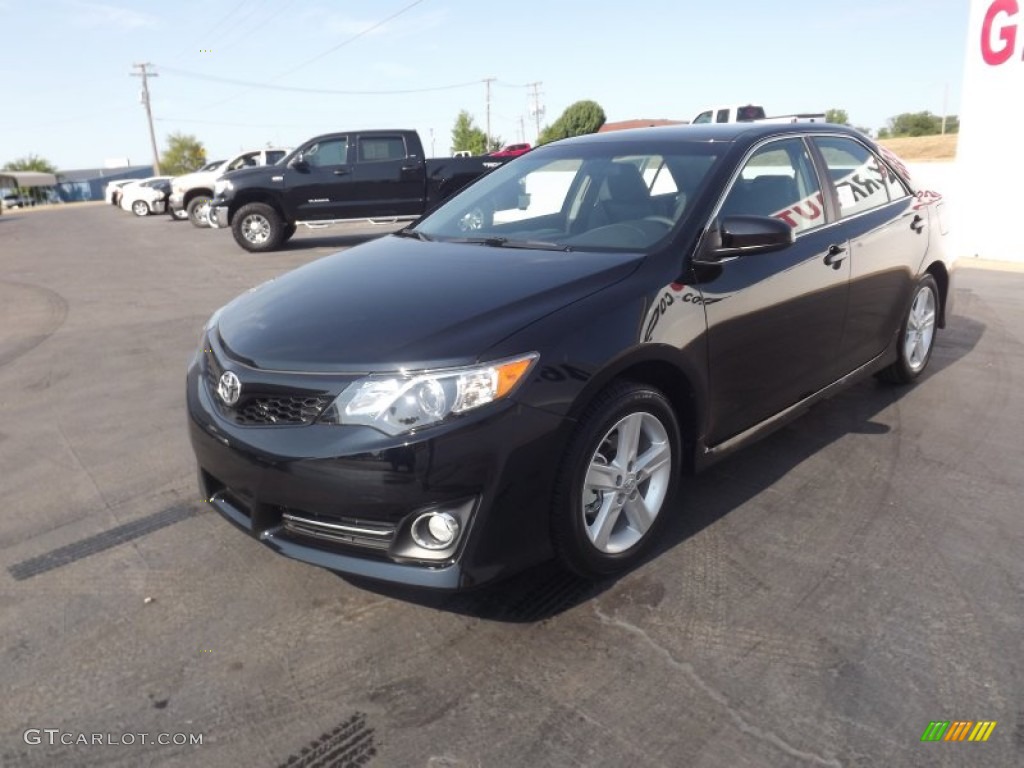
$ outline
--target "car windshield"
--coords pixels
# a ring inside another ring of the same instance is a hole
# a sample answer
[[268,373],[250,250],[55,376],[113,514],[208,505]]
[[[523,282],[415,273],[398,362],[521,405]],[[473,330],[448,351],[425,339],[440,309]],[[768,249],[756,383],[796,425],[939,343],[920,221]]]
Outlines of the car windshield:
[[423,219],[409,232],[424,239],[483,244],[500,247],[570,250],[647,250],[665,238],[689,211],[691,201],[696,199],[722,149],[722,145],[673,141],[601,141],[570,142],[535,150],[488,174]]

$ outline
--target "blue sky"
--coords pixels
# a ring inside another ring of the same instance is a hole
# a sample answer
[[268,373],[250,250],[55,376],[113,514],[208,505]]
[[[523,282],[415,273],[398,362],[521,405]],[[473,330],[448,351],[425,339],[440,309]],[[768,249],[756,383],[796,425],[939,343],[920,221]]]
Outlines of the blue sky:
[[[129,76],[133,62],[150,61],[160,76],[150,82],[157,139],[162,152],[171,131],[194,133],[205,145],[210,159],[268,143],[293,146],[318,133],[363,128],[418,128],[430,154],[448,154],[451,128],[460,109],[467,109],[483,128],[486,112],[485,78],[492,77],[491,129],[507,143],[520,140],[521,117],[528,142],[537,135],[526,84],[538,81],[548,123],[573,101],[592,98],[602,105],[610,121],[640,118],[690,119],[704,106],[759,102],[772,114],[844,108],[854,123],[877,131],[891,115],[909,111],[958,112],[969,0],[819,0],[805,3],[737,0],[696,3],[680,0],[496,2],[457,0],[181,0],[157,3],[79,0],[0,0],[0,165],[30,152],[41,155],[63,169],[103,166],[105,158],[128,157],[134,164],[152,161],[138,79]],[[377,91],[381,94],[339,94],[271,90],[220,82],[215,78],[318,91]]]

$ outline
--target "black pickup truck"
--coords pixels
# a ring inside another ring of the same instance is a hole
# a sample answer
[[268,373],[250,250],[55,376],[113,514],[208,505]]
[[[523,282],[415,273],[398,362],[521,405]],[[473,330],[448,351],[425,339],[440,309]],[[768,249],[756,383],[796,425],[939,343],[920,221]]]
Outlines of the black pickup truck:
[[251,253],[276,250],[294,234],[298,223],[314,227],[353,220],[388,222],[417,219],[433,206],[480,176],[507,161],[504,157],[470,157],[425,159],[419,135],[413,130],[376,130],[325,134],[310,139],[275,165],[242,169],[225,174],[216,183],[210,218],[212,226],[219,228],[231,227],[236,242]]

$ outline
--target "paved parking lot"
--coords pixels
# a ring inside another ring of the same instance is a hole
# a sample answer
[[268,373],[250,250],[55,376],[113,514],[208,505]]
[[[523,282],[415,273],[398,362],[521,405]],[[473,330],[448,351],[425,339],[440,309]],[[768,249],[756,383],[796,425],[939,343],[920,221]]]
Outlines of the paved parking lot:
[[[258,282],[382,231],[354,228],[300,232],[284,252],[257,256],[241,251],[227,232],[201,231],[163,216],[139,219],[107,206],[70,207],[0,216],[0,752],[1,765],[350,766],[508,767],[513,766],[1011,766],[1024,764],[1024,449],[1024,271],[960,270],[957,315],[938,340],[929,374],[912,389],[859,384],[768,439],[684,484],[672,533],[654,559],[618,581],[591,586],[544,567],[479,593],[437,599],[358,583],[273,555],[200,503],[185,427],[183,376],[202,324],[213,309]],[[922,731],[933,721],[997,721],[987,743],[921,743]],[[155,743],[162,733],[171,742],[201,735],[202,745]]]

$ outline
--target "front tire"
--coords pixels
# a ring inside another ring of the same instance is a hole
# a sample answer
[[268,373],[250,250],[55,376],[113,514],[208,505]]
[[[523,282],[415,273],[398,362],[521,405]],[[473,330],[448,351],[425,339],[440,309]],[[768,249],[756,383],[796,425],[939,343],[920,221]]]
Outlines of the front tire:
[[137,200],[132,203],[131,208],[132,213],[137,216],[142,217],[149,215],[150,211],[148,204],[142,200]]
[[274,208],[264,203],[250,203],[240,208],[232,219],[231,226],[234,239],[244,249],[250,252],[267,252],[275,250],[282,244],[285,233],[285,222]]
[[597,579],[626,571],[639,563],[656,540],[668,517],[666,508],[678,482],[682,444],[677,418],[667,398],[659,390],[639,383],[619,382],[601,394],[583,415],[559,471],[551,516],[552,538],[559,559],[567,568],[586,578]]
[[916,287],[908,310],[900,330],[897,361],[879,372],[879,379],[894,384],[908,384],[922,374],[928,363],[933,349],[938,313],[940,305],[938,286],[932,275],[926,274],[921,278]]
[[188,218],[193,225],[198,228],[210,228],[209,218],[211,198],[204,196],[198,196],[189,201],[186,209]]

